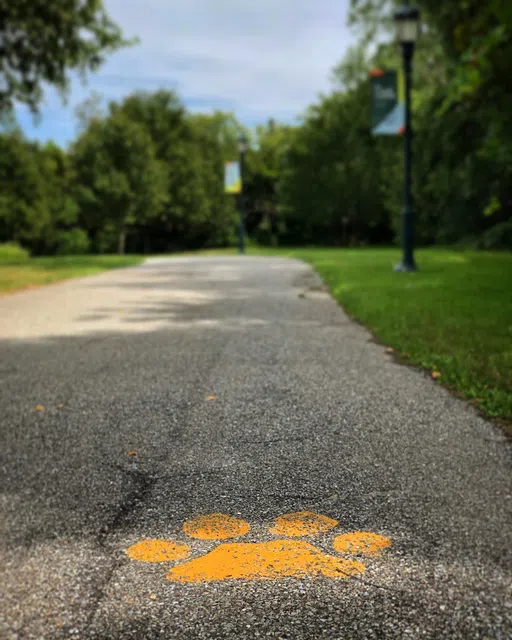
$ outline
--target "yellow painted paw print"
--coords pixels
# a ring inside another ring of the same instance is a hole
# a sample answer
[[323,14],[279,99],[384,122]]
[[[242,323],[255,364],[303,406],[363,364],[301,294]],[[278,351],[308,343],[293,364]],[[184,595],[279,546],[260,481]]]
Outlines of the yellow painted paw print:
[[[188,544],[168,540],[148,539],[135,544],[126,551],[127,555],[134,560],[153,563],[185,561],[170,569],[167,575],[168,580],[181,583],[198,583],[228,580],[274,580],[286,577],[297,578],[323,576],[330,578],[345,578],[362,573],[366,566],[360,561],[326,554],[309,542],[296,539],[327,532],[338,525],[337,521],[329,517],[305,511],[283,515],[277,518],[268,530],[272,535],[286,538],[263,542],[233,542],[221,544],[205,555],[189,560],[192,550]],[[183,530],[187,536],[201,540],[226,540],[239,538],[250,532],[250,525],[244,520],[227,515],[216,513],[197,517],[184,523]],[[375,556],[392,543],[388,538],[371,532],[356,531],[339,535],[333,539],[333,547],[338,553],[353,556]]]

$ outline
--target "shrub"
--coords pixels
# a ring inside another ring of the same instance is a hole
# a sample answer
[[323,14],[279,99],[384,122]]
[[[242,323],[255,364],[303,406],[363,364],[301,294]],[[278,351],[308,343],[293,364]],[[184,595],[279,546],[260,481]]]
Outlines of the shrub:
[[13,242],[9,242],[0,244],[0,262],[21,262],[26,261],[29,257],[29,252],[23,248],[18,244]]
[[90,249],[90,242],[87,234],[83,229],[75,228],[68,231],[61,231],[57,233],[56,240],[56,251],[57,255],[80,255],[87,254]]

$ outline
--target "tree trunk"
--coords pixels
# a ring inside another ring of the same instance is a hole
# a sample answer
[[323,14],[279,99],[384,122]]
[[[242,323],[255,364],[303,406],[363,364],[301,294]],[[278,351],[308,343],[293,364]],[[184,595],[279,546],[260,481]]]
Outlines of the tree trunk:
[[148,233],[144,237],[144,248],[143,250],[145,255],[146,255],[150,254],[151,250],[151,239]]
[[125,228],[121,229],[119,233],[118,250],[118,254],[120,255],[124,255],[125,251],[126,243],[126,237],[127,233]]

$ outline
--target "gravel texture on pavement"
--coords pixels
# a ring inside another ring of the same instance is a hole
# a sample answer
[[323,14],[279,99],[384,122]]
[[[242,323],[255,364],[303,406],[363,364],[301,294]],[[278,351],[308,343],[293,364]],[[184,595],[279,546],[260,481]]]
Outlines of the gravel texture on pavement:
[[[2,619],[0,637],[10,639],[236,639],[269,638],[292,640],[403,638],[506,640],[512,636],[512,532],[510,446],[499,430],[420,371],[396,363],[366,329],[351,321],[322,288],[309,268],[301,262],[269,257],[152,259],[143,265],[0,298],[0,346],[2,465]],[[315,577],[187,583],[165,580],[172,564],[151,564],[130,560],[125,550],[143,539],[168,539],[189,544],[194,558],[210,552],[219,542],[185,537],[182,523],[202,514],[225,513],[250,523],[246,543],[276,539],[267,528],[279,515],[306,510],[338,520],[339,526],[307,540],[326,553],[334,555],[333,539],[342,532],[365,531],[388,537],[393,544],[378,556],[361,558],[367,570],[348,579]]]

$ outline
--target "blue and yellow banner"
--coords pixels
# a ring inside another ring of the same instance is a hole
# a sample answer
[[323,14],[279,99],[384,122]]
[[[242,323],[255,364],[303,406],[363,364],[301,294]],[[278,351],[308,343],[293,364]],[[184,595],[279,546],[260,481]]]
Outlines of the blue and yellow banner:
[[242,190],[242,182],[241,177],[240,166],[239,162],[225,162],[225,193],[230,194],[240,194]]

